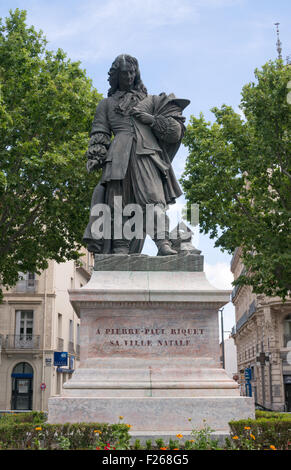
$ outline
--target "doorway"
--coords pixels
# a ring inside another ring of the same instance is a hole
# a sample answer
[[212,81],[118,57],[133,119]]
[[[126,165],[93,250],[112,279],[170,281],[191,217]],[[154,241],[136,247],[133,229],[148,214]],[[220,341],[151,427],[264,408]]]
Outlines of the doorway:
[[15,366],[11,375],[12,381],[12,389],[11,410],[32,410],[33,386],[33,370],[30,364],[23,362]]
[[289,384],[285,384],[285,394],[286,410],[287,412],[291,412],[291,383],[287,383]]

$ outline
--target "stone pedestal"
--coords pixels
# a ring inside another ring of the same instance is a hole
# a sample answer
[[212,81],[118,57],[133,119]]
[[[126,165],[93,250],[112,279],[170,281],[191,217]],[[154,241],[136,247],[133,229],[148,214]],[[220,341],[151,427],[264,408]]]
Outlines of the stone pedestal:
[[159,257],[142,258],[120,255],[102,255],[88,284],[80,289],[70,290],[70,300],[81,321],[81,365],[74,373],[72,379],[65,383],[61,397],[54,397],[49,400],[49,422],[117,422],[121,414],[125,422],[132,425],[132,431],[151,431],[170,432],[187,431],[203,425],[203,420],[216,431],[227,431],[229,420],[254,417],[253,398],[240,397],[237,383],[230,379],[220,365],[219,352],[218,309],[229,301],[229,292],[216,289],[209,284],[201,267],[201,255],[162,257],[159,270]]

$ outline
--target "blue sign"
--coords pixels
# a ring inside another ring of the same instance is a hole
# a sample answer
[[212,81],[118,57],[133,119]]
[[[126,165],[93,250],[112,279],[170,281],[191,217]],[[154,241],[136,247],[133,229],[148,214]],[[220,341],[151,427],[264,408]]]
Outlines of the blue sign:
[[74,373],[74,369],[67,368],[57,367],[56,371],[59,373],[65,373],[72,374]]
[[250,382],[248,382],[245,384],[246,392],[246,396],[252,397],[252,387]]
[[244,372],[244,376],[247,381],[253,380],[252,379],[252,373],[251,368],[246,368]]
[[68,352],[54,352],[54,366],[67,366],[68,362]]

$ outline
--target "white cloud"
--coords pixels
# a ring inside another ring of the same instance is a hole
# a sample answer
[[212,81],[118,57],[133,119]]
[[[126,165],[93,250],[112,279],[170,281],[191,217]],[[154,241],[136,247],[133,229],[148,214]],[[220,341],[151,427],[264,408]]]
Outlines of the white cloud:
[[[29,12],[29,18],[32,23],[40,25],[50,43],[61,43],[63,48],[67,51],[72,58],[92,62],[116,53],[126,52],[137,46],[141,48],[152,47],[153,34],[155,30],[165,27],[181,24],[198,19],[196,12],[195,4],[188,0],[110,0],[104,1],[86,0],[79,3],[77,7],[71,9],[67,8],[55,8],[43,4]],[[167,39],[161,34],[160,39],[161,43]]]
[[226,289],[228,290],[233,288],[232,284],[231,284],[233,280],[233,276],[230,270],[229,264],[225,263],[217,263],[213,265],[206,263],[204,269],[208,280],[210,284],[219,289]]
[[85,61],[90,63],[125,52],[133,54],[137,51],[139,55],[145,52],[153,52],[155,43],[160,51],[166,51],[170,54],[179,52],[190,43],[183,36],[183,29],[177,34],[170,35],[168,30],[180,25],[182,29],[188,24],[195,26],[201,19],[201,10],[231,6],[244,0],[119,0],[84,0],[78,3],[62,2],[56,5],[44,2],[31,1],[27,0],[28,19],[43,30],[49,42],[54,47],[62,47],[72,59]]

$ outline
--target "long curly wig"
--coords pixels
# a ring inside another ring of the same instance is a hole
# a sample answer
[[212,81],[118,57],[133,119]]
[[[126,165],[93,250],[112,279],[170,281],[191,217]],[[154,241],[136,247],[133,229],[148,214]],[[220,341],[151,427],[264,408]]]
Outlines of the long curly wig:
[[120,64],[125,61],[129,63],[135,70],[135,78],[133,88],[135,90],[143,93],[147,96],[147,90],[143,83],[141,79],[139,67],[137,59],[129,55],[121,54],[114,61],[108,73],[109,77],[108,80],[110,85],[110,89],[108,91],[108,97],[113,95],[118,89],[119,85],[119,80],[118,80]]

